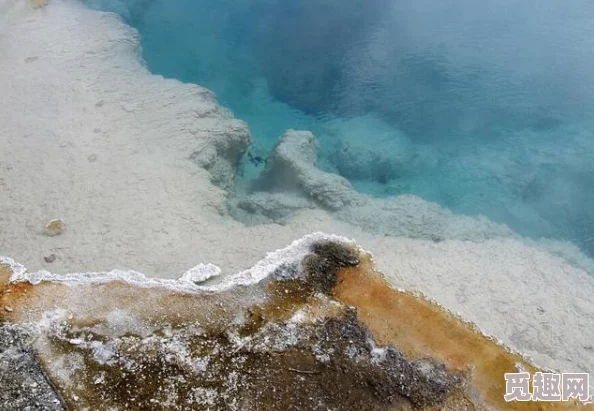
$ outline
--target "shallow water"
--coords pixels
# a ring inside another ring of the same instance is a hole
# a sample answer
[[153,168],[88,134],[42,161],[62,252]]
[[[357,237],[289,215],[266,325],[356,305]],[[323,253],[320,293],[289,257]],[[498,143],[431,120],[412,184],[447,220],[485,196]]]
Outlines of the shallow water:
[[[152,72],[206,86],[216,93],[220,102],[249,124],[255,141],[252,153],[264,157],[286,128],[311,129],[320,141],[319,166],[347,177],[358,190],[378,196],[413,193],[463,214],[482,215],[506,224],[524,236],[569,239],[594,256],[594,76],[591,69],[594,62],[594,5],[586,0],[563,2],[552,0],[490,0],[478,6],[475,1],[303,0],[299,2],[267,0],[87,0],[94,7],[119,13],[142,35],[143,56]],[[253,176],[264,166],[245,163],[244,177]]]

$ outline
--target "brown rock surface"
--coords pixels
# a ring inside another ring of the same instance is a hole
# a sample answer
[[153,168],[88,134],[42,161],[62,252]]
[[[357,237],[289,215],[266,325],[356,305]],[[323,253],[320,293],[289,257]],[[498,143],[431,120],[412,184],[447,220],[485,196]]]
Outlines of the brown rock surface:
[[515,372],[518,364],[533,372],[537,369],[519,355],[511,353],[443,309],[421,297],[394,289],[374,270],[369,257],[340,243],[312,243],[311,252],[299,265],[281,265],[263,280],[248,286],[237,285],[215,292],[192,292],[163,287],[133,285],[126,281],[65,283],[44,281],[38,284],[8,283],[10,268],[0,264],[1,305],[13,307],[13,312],[0,312],[1,329],[21,327],[27,351],[40,362],[54,392],[56,408],[63,402],[69,409],[242,410],[380,410],[587,409],[584,405],[573,403],[504,403],[504,372]]

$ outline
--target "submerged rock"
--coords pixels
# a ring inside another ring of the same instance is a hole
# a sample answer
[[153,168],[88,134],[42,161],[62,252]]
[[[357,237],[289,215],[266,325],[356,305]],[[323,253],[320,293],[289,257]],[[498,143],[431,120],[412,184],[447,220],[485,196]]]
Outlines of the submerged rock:
[[310,209],[321,208],[331,212],[338,219],[362,228],[371,233],[383,235],[430,239],[438,238],[482,241],[488,238],[513,237],[514,233],[508,227],[492,222],[484,217],[471,217],[454,214],[449,210],[434,203],[430,203],[414,195],[402,195],[386,198],[377,198],[357,192],[347,180],[339,175],[324,171],[316,166],[317,140],[310,131],[287,130],[279,139],[266,164],[266,168],[245,192],[238,192],[229,202],[229,211],[238,220],[251,224],[272,222],[283,223],[301,209]]
[[260,176],[254,182],[247,195],[243,196],[238,196],[230,201],[230,211],[238,220],[260,223],[268,220],[279,222],[300,209],[321,207],[328,210],[336,211],[348,206],[357,206],[365,200],[355,192],[351,185],[344,177],[318,169],[315,164],[317,153],[317,141],[310,131],[287,130],[277,143],[266,163],[266,167]]
[[317,203],[321,206],[333,210],[337,210],[354,202],[357,198],[352,187],[348,181],[339,175],[323,172],[315,167],[317,144],[316,140],[311,132],[305,131],[288,130],[279,140],[268,161],[268,165],[259,183],[261,190],[276,191],[289,191],[301,192],[303,196]]
[[[53,409],[60,409],[62,398],[68,409],[257,410],[418,410],[532,409],[521,403],[504,403],[504,372],[515,372],[518,365],[533,372],[536,368],[517,354],[513,354],[436,305],[410,293],[394,290],[371,265],[370,257],[348,243],[320,239],[304,240],[278,253],[283,259],[268,259],[230,281],[211,287],[199,286],[190,281],[154,281],[132,273],[113,272],[102,275],[76,275],[28,274],[0,264],[0,304],[15,307],[12,312],[0,313],[0,336],[27,324],[28,336],[11,345],[42,365],[36,371],[26,366],[26,375],[47,375],[44,395],[57,401]],[[19,399],[13,394],[7,399],[19,407],[33,404],[36,399]],[[2,378],[19,378],[21,368],[5,367]],[[559,409],[576,407],[576,403],[559,403]]]

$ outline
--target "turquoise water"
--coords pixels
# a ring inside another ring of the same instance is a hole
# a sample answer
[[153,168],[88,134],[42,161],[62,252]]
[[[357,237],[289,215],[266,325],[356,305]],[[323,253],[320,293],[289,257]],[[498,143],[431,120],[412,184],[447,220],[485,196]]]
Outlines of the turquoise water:
[[[255,141],[252,153],[264,157],[286,128],[311,129],[320,140],[319,166],[347,177],[359,191],[379,196],[413,193],[463,214],[482,215],[506,224],[524,236],[569,239],[594,256],[594,70],[594,5],[588,0],[488,0],[479,4],[475,0],[419,1],[383,0],[217,0],[87,0],[93,7],[116,12],[141,33],[144,58],[152,72],[208,87],[216,93],[220,102],[249,124]],[[250,177],[263,167],[246,162],[244,175]]]

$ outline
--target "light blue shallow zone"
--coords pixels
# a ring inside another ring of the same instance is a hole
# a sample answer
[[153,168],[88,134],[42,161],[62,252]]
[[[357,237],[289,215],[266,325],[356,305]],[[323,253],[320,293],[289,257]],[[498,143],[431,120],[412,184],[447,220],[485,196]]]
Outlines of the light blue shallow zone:
[[[206,86],[216,93],[220,102],[249,124],[254,138],[253,154],[264,156],[286,128],[311,129],[320,140],[319,166],[350,178],[357,190],[379,196],[410,192],[461,213],[484,216],[506,224],[524,236],[569,239],[594,256],[594,4],[589,0],[488,0],[480,3],[473,0],[299,0],[87,0],[92,7],[119,13],[142,35],[143,56],[152,72]],[[245,175],[253,175],[257,170],[249,163]]]

